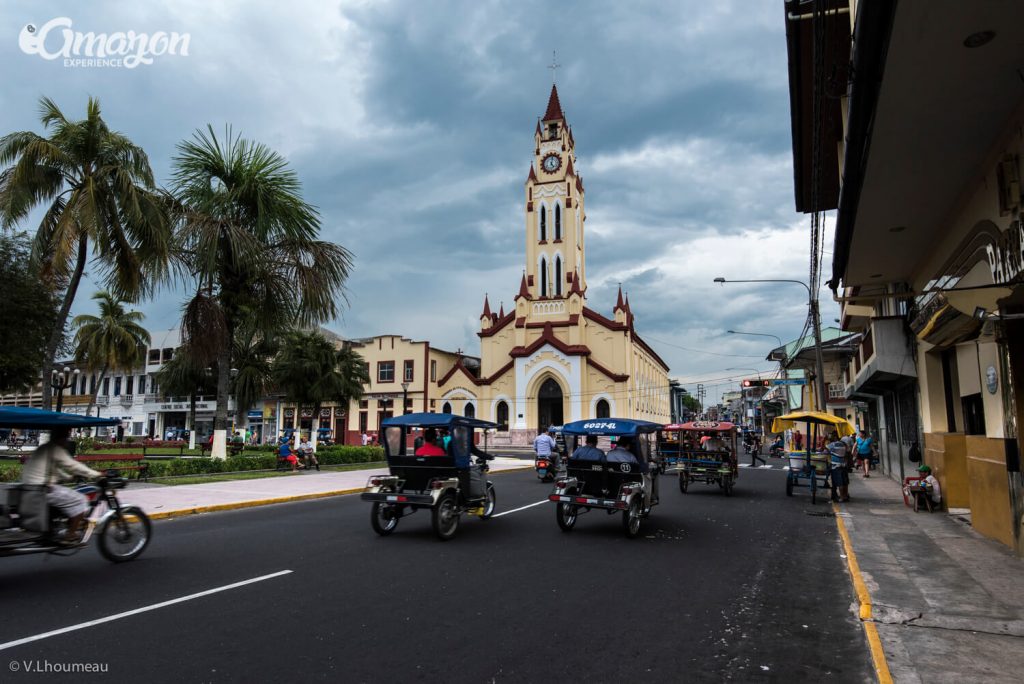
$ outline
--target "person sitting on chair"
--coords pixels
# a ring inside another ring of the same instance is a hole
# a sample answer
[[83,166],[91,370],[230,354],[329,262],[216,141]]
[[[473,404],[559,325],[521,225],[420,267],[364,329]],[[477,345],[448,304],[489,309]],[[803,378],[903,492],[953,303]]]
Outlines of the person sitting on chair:
[[585,439],[585,444],[577,448],[570,457],[570,460],[577,460],[600,461],[604,460],[605,456],[604,452],[597,447],[598,440],[598,436],[593,434],[588,434]]
[[424,432],[424,443],[414,451],[416,456],[446,456],[446,450],[435,443],[437,439],[437,430],[432,427],[428,427]]

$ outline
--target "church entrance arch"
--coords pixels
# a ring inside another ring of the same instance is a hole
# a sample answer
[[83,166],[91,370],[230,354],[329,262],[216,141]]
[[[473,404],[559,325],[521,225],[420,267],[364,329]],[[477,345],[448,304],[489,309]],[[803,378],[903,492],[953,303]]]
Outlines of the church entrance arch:
[[560,385],[553,377],[547,377],[541,384],[538,391],[538,417],[539,421],[538,428],[543,429],[552,425],[560,425],[564,424],[563,409],[563,393]]

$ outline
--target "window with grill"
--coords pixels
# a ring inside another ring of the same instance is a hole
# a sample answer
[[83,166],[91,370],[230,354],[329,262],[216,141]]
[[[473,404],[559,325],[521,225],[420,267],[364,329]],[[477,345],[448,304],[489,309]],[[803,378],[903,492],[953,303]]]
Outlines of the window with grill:
[[377,383],[389,383],[394,382],[395,366],[395,361],[383,361],[378,363],[377,376]]
[[414,360],[405,360],[403,368],[403,378],[405,382],[412,382],[414,378]]

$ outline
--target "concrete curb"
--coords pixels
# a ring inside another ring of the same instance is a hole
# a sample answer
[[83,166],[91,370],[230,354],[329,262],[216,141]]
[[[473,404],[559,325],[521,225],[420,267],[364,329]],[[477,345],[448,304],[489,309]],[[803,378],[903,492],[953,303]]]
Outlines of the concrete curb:
[[870,594],[864,581],[839,506],[834,503],[832,505],[839,532],[847,558],[848,566],[860,606],[859,617],[864,628],[868,642],[873,664],[880,684],[892,684],[893,680],[878,633],[877,627],[872,618],[872,604]]
[[[280,497],[192,507],[170,511],[161,511],[147,514],[151,520],[159,520],[198,514],[242,509],[254,507],[340,496],[360,493],[365,490],[365,485],[355,488],[302,494]],[[533,469],[533,465],[526,466],[505,468],[493,474]]]
[[157,520],[188,515],[248,508],[253,507],[308,500],[359,493],[365,490],[365,486],[350,489],[294,495],[290,496],[237,502],[194,507],[170,511],[163,511],[147,514],[151,520]]

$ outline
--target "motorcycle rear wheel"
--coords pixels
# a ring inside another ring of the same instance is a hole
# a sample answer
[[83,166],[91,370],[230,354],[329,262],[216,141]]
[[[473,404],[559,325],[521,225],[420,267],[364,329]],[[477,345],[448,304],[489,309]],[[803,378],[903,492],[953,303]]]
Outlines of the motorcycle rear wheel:
[[454,537],[460,523],[460,516],[455,494],[449,492],[442,495],[436,505],[432,510],[432,526],[437,537],[443,541],[448,541]]
[[[578,518],[578,506],[567,503],[559,503],[556,507],[556,519],[559,526],[564,532],[570,532],[574,527]],[[575,492],[568,492],[571,497]]]
[[138,557],[146,548],[151,538],[152,526],[150,519],[140,508],[133,506],[122,507],[115,515],[104,520],[97,531],[98,549],[102,556],[112,562],[126,562]]
[[371,525],[374,531],[381,536],[386,536],[391,534],[396,529],[399,519],[398,512],[393,505],[378,502],[374,502],[371,509]]

